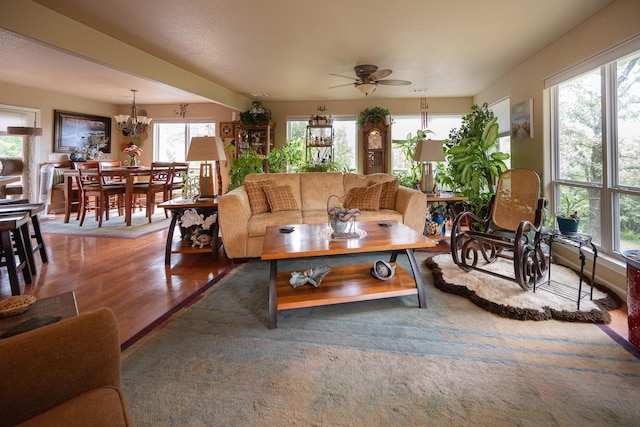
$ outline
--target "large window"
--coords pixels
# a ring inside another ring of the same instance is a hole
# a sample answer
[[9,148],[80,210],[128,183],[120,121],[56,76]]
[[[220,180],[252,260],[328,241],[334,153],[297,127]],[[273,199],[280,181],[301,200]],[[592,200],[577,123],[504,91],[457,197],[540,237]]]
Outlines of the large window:
[[[357,126],[355,117],[351,116],[333,116],[334,146],[334,161],[351,170],[357,170]],[[308,124],[308,118],[291,118],[287,120],[287,142],[300,145],[301,149],[304,150],[306,137],[306,128]],[[304,161],[304,152],[301,157]]]
[[[436,140],[442,140],[447,139],[451,130],[457,128],[461,125],[462,115],[429,115],[427,118],[427,129],[433,132],[428,134],[428,138]],[[421,127],[421,115],[394,116],[391,131],[392,141],[406,140],[410,133],[412,137],[416,137],[417,132]],[[402,154],[400,149],[394,144],[392,144],[393,156],[392,170],[395,172],[400,171],[408,171],[411,166],[406,160]]]
[[192,137],[203,136],[215,136],[216,128],[215,123],[169,122],[156,121],[154,127],[154,160],[162,162],[181,162],[185,161],[190,141]]
[[577,70],[569,70],[565,74],[551,78],[552,84],[547,85],[551,90],[551,97],[553,164],[554,205],[558,207],[568,202],[574,206],[581,218],[579,231],[593,236],[593,241],[607,253],[618,253],[626,249],[640,247],[640,149],[640,49],[640,39],[633,44],[626,44],[591,60],[589,70],[583,63]]
[[22,157],[23,153],[23,144],[21,136],[12,136],[6,135],[6,128],[15,126],[22,127],[36,126],[38,110],[6,105],[0,105],[0,156],[15,157]]

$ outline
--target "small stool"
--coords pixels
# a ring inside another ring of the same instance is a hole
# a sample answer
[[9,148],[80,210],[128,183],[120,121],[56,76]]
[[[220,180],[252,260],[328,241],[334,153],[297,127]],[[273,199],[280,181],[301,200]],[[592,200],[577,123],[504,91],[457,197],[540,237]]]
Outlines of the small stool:
[[[16,214],[0,216],[0,242],[1,246],[0,259],[4,259],[0,264],[7,267],[9,279],[12,295],[20,295],[20,285],[18,277],[18,273],[22,272],[25,284],[31,284],[32,282],[27,253],[31,252],[31,249],[27,250],[23,237],[26,230],[28,236],[28,225],[31,219],[28,213],[16,213]],[[17,264],[15,254],[17,253],[19,262]]]
[[[28,227],[25,228],[26,234],[23,233],[23,238],[25,241],[25,245],[29,250],[28,257],[31,273],[33,275],[37,274],[37,270],[33,254],[39,251],[42,263],[48,263],[48,258],[45,243],[41,232],[38,215],[39,213],[44,211],[44,203],[30,203],[25,199],[6,201],[0,201],[0,215],[19,213],[27,213],[31,220],[34,235],[30,235]],[[36,240],[36,244],[32,245],[31,241],[32,237]]]

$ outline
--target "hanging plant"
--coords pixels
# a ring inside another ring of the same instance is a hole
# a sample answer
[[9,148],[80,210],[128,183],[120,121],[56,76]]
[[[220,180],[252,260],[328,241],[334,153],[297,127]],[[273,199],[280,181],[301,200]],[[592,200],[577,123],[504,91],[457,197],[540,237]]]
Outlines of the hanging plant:
[[263,107],[262,103],[259,101],[253,101],[250,110],[240,113],[240,120],[242,125],[249,126],[257,126],[270,121],[271,117],[271,111]]
[[[358,127],[362,128],[367,122],[374,126],[375,126],[385,119],[386,117],[390,115],[389,110],[385,109],[381,107],[375,107],[371,108],[367,108],[361,112],[360,111],[358,122]],[[393,120],[391,119],[389,124],[393,124]]]

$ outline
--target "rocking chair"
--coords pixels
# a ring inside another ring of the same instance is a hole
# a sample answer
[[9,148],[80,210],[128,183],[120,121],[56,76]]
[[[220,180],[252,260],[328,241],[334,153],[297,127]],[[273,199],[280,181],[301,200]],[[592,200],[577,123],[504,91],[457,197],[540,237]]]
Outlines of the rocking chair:
[[[500,175],[495,194],[492,198],[487,216],[483,219],[470,212],[462,212],[455,218],[451,235],[451,251],[454,263],[465,271],[476,270],[517,282],[524,290],[528,290],[543,279],[548,268],[548,259],[543,249],[542,220],[542,212],[547,201],[540,196],[540,178],[535,172],[527,169],[510,169]],[[514,274],[508,275],[489,270],[488,266],[500,258],[513,260]],[[480,254],[485,263],[478,264]]]

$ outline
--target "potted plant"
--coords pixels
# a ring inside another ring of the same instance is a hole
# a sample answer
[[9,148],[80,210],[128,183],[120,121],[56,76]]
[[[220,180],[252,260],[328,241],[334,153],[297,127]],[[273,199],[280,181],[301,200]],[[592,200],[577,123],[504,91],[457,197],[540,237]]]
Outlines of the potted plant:
[[427,139],[427,135],[434,132],[427,130],[418,130],[415,137],[410,133],[409,133],[406,140],[397,140],[393,142],[400,150],[408,164],[411,165],[408,171],[400,171],[395,174],[400,184],[406,187],[418,189],[420,185],[421,173],[421,169],[422,165],[418,162],[413,161],[416,150],[418,141]]
[[433,205],[429,207],[429,213],[431,217],[431,221],[433,221],[439,224],[442,224],[445,220],[447,215],[446,210],[446,206],[443,204],[439,204],[439,203]]
[[[367,108],[361,112],[360,112],[358,121],[357,123],[359,128],[362,128],[367,122],[374,126],[380,123],[381,121],[386,120],[386,117],[390,115],[389,110],[379,107],[375,107],[371,108]],[[387,124],[392,124],[392,120]]]
[[470,210],[480,217],[484,217],[490,200],[495,191],[494,184],[501,173],[508,169],[505,162],[511,155],[499,151],[497,119],[486,103],[481,106],[474,105],[471,113],[463,117],[463,122],[460,128],[452,130],[444,145],[445,153],[448,163],[444,174],[440,174],[438,178],[439,182],[457,193],[461,193],[469,198]]
[[568,196],[569,195],[563,194],[561,208],[556,214],[556,218],[558,229],[562,235],[569,236],[573,236],[577,234],[580,218],[577,209],[577,202],[573,203]]

